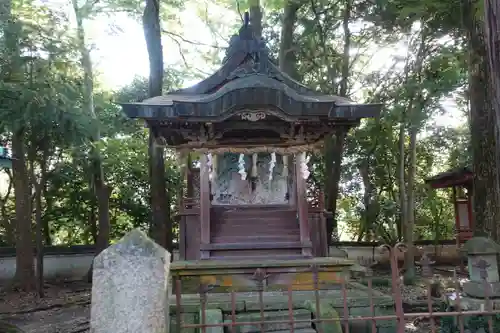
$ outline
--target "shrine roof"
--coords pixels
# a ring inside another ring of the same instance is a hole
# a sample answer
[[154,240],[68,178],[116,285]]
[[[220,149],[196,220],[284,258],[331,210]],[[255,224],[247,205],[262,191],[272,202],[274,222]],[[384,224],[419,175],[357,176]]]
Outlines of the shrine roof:
[[334,95],[302,94],[293,89],[289,86],[282,82],[261,74],[256,74],[235,79],[230,81],[218,90],[210,94],[197,94],[191,95],[178,92],[146,99],[138,104],[155,105],[172,105],[176,102],[196,102],[200,103],[209,102],[214,100],[229,92],[240,89],[251,88],[270,88],[281,91],[289,97],[298,101],[315,103],[328,102],[333,102],[340,105],[351,105],[355,103],[346,98]]
[[429,178],[425,179],[425,183],[430,185],[433,188],[445,188],[464,185],[467,186],[471,185],[473,180],[473,172],[470,167],[466,166],[455,168],[438,174]]
[[187,88],[174,91],[168,94],[147,99],[141,102],[121,104],[126,115],[131,118],[139,118],[147,120],[178,120],[199,122],[218,119],[224,120],[232,115],[246,111],[257,111],[274,110],[281,114],[281,118],[288,121],[292,121],[297,117],[310,120],[319,121],[323,119],[344,119],[353,121],[368,117],[377,117],[380,113],[382,104],[357,104],[346,98],[333,95],[322,94],[307,87],[296,81],[277,67],[269,56],[269,51],[263,40],[255,37],[250,25],[246,22],[237,34],[232,37],[221,67],[218,71],[199,83]]

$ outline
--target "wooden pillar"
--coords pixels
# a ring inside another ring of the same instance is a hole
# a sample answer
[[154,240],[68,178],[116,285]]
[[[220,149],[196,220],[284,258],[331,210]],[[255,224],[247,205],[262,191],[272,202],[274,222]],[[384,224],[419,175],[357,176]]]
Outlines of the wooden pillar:
[[[452,189],[452,198],[454,210],[455,220],[455,226],[456,232],[455,232],[457,251],[460,251],[461,245],[460,225],[457,198],[457,191],[455,186],[453,186]],[[460,260],[460,265],[459,263],[460,271],[465,271],[465,266],[463,260]]]
[[202,154],[200,158],[200,243],[201,247],[200,254],[200,259],[207,259],[210,257],[210,253],[208,250],[204,250],[204,245],[210,244],[210,194],[209,173],[208,158],[206,154]]
[[308,206],[306,198],[306,188],[307,190],[306,180],[302,177],[301,168],[301,164],[305,157],[305,153],[296,154],[295,163],[296,192],[296,204],[298,213],[300,230],[300,237],[302,248],[302,254],[309,257],[312,256],[311,247],[312,247],[310,235],[308,213]]
[[326,257],[330,256],[329,255],[329,247],[327,235],[326,221],[324,213],[325,211],[324,198],[324,194],[322,190],[319,194],[319,210],[320,208],[319,218],[318,223],[319,221],[319,228],[321,243],[321,256]]
[[469,218],[469,223],[470,229],[473,233],[475,228],[475,223],[473,211],[474,203],[473,187],[471,185],[470,187],[466,187],[467,191],[468,208]]
[[189,170],[187,153],[184,151],[180,151],[178,157],[178,163],[180,166],[181,185],[178,195],[178,204],[180,217],[179,224],[178,245],[179,243],[179,260],[186,260],[186,245],[187,247],[186,233],[187,229],[186,224],[186,219],[184,215],[185,211],[187,207],[185,200],[185,194],[183,190],[185,188],[190,184],[186,185],[188,177]]
[[452,200],[454,212],[455,222],[455,230],[457,247],[461,246],[460,245],[459,234],[459,221],[458,216],[457,197],[457,193],[456,188],[454,185],[452,188]]

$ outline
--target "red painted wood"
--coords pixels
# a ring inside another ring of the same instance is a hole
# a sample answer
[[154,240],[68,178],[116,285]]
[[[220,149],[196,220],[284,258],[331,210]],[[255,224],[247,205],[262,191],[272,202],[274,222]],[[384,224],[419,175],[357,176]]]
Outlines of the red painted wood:
[[200,236],[201,232],[199,215],[187,215],[181,217],[181,220],[184,225],[184,229],[185,235],[183,238],[185,243],[184,247],[185,257],[180,260],[196,260],[200,259]]
[[271,256],[280,255],[293,255],[300,254],[302,246],[300,239],[300,229],[295,210],[286,205],[276,205],[274,206],[212,206],[211,211],[211,242],[213,246],[206,246],[211,252],[211,257],[245,257],[259,255]]
[[[273,253],[272,258],[278,260],[288,260],[301,259],[305,257],[300,252],[297,254],[274,254]],[[241,255],[237,256],[238,261],[239,260],[249,260],[270,259],[269,254],[265,253],[260,254],[262,255]],[[211,259],[216,260],[235,259],[235,256],[231,254],[232,255],[221,255],[217,254],[212,256]]]
[[301,252],[301,248],[297,249],[275,249],[271,250],[267,249],[257,250],[259,249],[245,250],[229,250],[211,251],[211,259],[220,258],[230,258],[247,259],[251,258],[270,259],[275,259],[286,258],[290,259],[303,258]]
[[206,250],[250,250],[257,249],[262,250],[269,249],[267,250],[282,249],[298,249],[302,248],[302,243],[297,241],[293,242],[270,242],[260,241],[262,242],[242,243],[233,243],[213,244],[201,245],[201,249]]
[[473,224],[472,203],[472,197],[468,194],[467,203],[467,213],[469,222],[469,226],[462,226],[460,222],[459,208],[459,204],[464,202],[464,199],[459,199],[457,196],[457,191],[455,187],[453,187],[453,193],[452,198],[454,207],[456,235],[457,247],[460,248],[461,244],[473,237],[473,228],[474,222]]
[[298,232],[294,234],[274,235],[268,236],[270,235],[246,236],[217,236],[212,238],[212,243],[214,244],[233,243],[231,242],[246,243],[253,244],[259,242],[266,242],[270,243],[281,242],[300,242],[300,236]]

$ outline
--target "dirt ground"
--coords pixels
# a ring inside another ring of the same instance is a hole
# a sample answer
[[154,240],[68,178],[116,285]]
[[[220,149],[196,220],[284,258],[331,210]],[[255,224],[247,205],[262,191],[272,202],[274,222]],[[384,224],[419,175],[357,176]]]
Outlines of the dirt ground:
[[0,292],[0,320],[16,326],[23,331],[27,333],[82,333],[89,332],[90,302],[90,293],[91,287],[89,283],[79,282],[71,282],[47,283],[45,286],[45,297],[39,300],[35,293],[26,293]]

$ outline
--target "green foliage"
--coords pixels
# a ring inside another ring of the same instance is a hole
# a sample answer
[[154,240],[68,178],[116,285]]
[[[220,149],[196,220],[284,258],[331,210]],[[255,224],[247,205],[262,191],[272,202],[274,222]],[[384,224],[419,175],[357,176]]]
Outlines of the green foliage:
[[[107,183],[112,189],[110,204],[111,238],[118,239],[132,228],[139,227],[147,230],[150,221],[148,153],[147,134],[142,125],[125,118],[115,101],[125,102],[143,99],[147,84],[147,79],[138,78],[129,86],[117,92],[101,91],[96,88],[94,101],[102,138],[100,142],[94,143],[89,140],[97,124],[82,109],[82,89],[83,79],[74,32],[64,14],[41,5],[24,2],[15,4],[16,30],[10,30],[19,41],[20,53],[15,53],[3,44],[0,53],[3,60],[0,75],[0,115],[1,141],[5,144],[10,142],[12,131],[23,128],[25,132],[29,186],[28,190],[33,191],[37,183],[42,181],[42,221],[45,231],[45,243],[83,244],[95,242],[97,231],[96,221],[97,205],[95,201],[94,187],[91,182],[90,147],[95,144],[100,149]],[[7,195],[0,196],[0,245],[13,245],[16,226],[12,190],[12,178],[1,178],[8,188]],[[165,163],[166,167],[170,204],[175,202],[180,184],[174,155],[170,154]],[[165,77],[165,90],[178,88],[182,76],[177,71],[167,70]],[[107,10],[116,10],[118,3],[100,3]],[[20,60],[20,71],[12,71],[17,56]],[[89,17],[99,13],[88,12]],[[46,170],[42,180],[42,169]]]
[[[351,1],[352,11],[346,11],[348,1],[299,1],[293,40],[296,71],[293,76],[312,88],[334,94],[341,93],[341,81],[348,81],[346,95],[358,101],[385,103],[381,119],[367,120],[349,134],[346,144],[336,213],[344,236],[360,240],[371,239],[370,232],[378,239],[391,243],[402,238],[402,229],[398,165],[401,161],[398,132],[401,125],[406,134],[412,125],[418,127],[415,197],[416,216],[415,237],[423,239],[443,239],[453,237],[453,210],[448,192],[431,190],[424,183],[425,178],[452,167],[470,164],[468,125],[451,126],[434,122],[437,116],[465,110],[465,85],[467,77],[461,7],[459,0],[433,1],[378,0],[374,2]],[[10,26],[21,47],[17,55],[3,39],[0,52],[0,144],[10,143],[13,130],[26,129],[27,164],[30,171],[30,190],[42,180],[41,169],[46,166],[47,172],[43,185],[43,221],[47,232],[46,243],[94,243],[96,234],[96,204],[90,177],[89,155],[91,145],[96,144],[100,150],[107,182],[112,189],[110,204],[111,236],[115,240],[133,227],[148,228],[150,218],[147,134],[142,124],[128,119],[121,113],[118,103],[143,100],[147,94],[147,79],[138,77],[120,91],[99,90],[99,82],[95,82],[94,101],[102,138],[97,144],[88,140],[96,125],[82,110],[82,74],[73,26],[63,13],[29,1],[13,1],[17,25]],[[140,21],[144,2],[136,0],[78,2],[88,20],[108,15],[119,12]],[[284,0],[262,1],[265,11],[264,33],[274,59],[278,59]],[[161,3],[161,14],[166,36],[180,43],[179,49],[185,51],[187,45],[176,34],[179,30],[178,21],[184,2],[173,0]],[[0,245],[12,244],[15,229],[13,195],[0,194]],[[234,32],[241,22],[237,20],[229,26],[210,14],[205,5],[190,2],[184,7],[195,11],[206,22],[213,35],[226,37],[227,32]],[[167,150],[166,167],[169,203],[174,221],[180,181],[174,153]],[[311,161],[311,189],[322,189],[333,156],[317,155]],[[165,73],[165,92],[177,88],[188,75],[184,70],[168,68]],[[375,66],[369,60],[386,46],[395,48],[394,54],[386,53],[394,64],[388,69]],[[247,10],[247,2],[213,1],[219,10],[233,14]],[[213,48],[203,54],[208,69],[220,64],[221,49]],[[404,170],[409,170],[409,138],[404,135]],[[349,21],[349,44],[346,56],[344,19]],[[443,107],[443,100],[455,100],[457,108],[451,111]],[[3,170],[6,186],[13,183]],[[346,61],[348,69],[347,78],[344,72]],[[419,52],[422,39],[425,47]],[[190,47],[193,53],[200,50]]]

